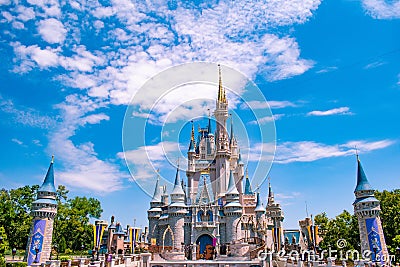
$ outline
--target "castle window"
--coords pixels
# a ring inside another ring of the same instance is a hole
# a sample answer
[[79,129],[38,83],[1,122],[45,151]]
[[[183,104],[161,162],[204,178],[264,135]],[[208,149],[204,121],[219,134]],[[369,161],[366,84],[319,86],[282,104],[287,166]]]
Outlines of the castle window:
[[213,215],[211,210],[208,210],[207,213],[207,218],[209,222],[212,222],[213,220]]
[[197,221],[200,222],[201,222],[203,217],[204,217],[204,213],[201,209],[197,214]]

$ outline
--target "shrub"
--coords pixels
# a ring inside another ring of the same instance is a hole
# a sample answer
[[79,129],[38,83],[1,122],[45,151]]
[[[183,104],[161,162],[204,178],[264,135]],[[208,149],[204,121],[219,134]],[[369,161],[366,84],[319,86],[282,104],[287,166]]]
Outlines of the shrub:
[[8,267],[27,267],[27,262],[9,262],[8,264],[7,262],[5,266]]
[[70,260],[71,260],[71,257],[67,256],[61,256],[60,255],[59,260],[63,262]]

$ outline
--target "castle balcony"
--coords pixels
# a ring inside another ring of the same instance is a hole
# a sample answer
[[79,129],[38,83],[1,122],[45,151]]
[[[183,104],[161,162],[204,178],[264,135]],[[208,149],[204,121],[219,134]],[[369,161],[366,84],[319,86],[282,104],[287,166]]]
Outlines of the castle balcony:
[[198,228],[202,228],[206,227],[211,228],[209,227],[214,228],[216,227],[216,223],[213,221],[203,221],[201,222],[195,222],[195,223],[194,227]]

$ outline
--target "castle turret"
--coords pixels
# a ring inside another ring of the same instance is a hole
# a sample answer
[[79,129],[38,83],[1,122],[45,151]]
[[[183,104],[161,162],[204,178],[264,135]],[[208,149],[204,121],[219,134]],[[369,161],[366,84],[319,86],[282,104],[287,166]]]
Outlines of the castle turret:
[[185,194],[181,184],[179,172],[179,165],[178,165],[173,189],[171,195],[170,193],[171,199],[171,203],[168,207],[168,210],[170,222],[174,236],[173,243],[173,247],[177,249],[181,249],[181,244],[184,243],[184,219],[187,212],[185,201]]
[[256,200],[256,204],[255,211],[254,209],[257,219],[260,219],[262,215],[264,215],[266,211],[266,210],[263,206],[260,199],[260,195],[258,191],[257,193]]
[[[159,219],[162,213],[162,209],[161,207],[163,206],[162,197],[163,192],[162,191],[162,187],[160,187],[159,180],[159,174],[158,174],[154,192],[152,199],[150,202],[150,208],[148,211],[149,229],[149,233],[148,237],[149,239],[154,238],[158,235],[158,231],[157,227]],[[115,225],[114,228],[115,230]]]
[[361,246],[362,253],[369,250],[371,252],[372,260],[384,263],[385,259],[388,260],[388,253],[380,217],[380,202],[375,198],[374,194],[375,190],[371,186],[365,174],[358,156],[357,154],[357,184],[354,191],[356,199],[353,204],[354,212],[358,218]]
[[226,236],[227,240],[238,240],[241,238],[241,234],[240,219],[243,213],[242,206],[239,201],[239,192],[237,189],[234,178],[232,170],[230,172],[228,188],[226,194],[226,204],[224,207],[224,212],[226,216]]
[[266,209],[266,216],[272,219],[273,224],[273,228],[274,244],[276,250],[280,250],[283,244],[283,236],[282,223],[284,219],[284,214],[280,205],[280,204],[274,202],[274,196],[271,185],[270,180],[269,182],[268,201]]
[[57,213],[56,189],[54,185],[54,172],[53,168],[54,160],[53,156],[43,183],[37,193],[37,199],[33,202],[31,214],[33,218],[32,225],[28,239],[27,247],[25,255],[25,259],[27,260],[29,266],[33,264],[38,264],[46,262],[50,257],[52,240],[54,219]]

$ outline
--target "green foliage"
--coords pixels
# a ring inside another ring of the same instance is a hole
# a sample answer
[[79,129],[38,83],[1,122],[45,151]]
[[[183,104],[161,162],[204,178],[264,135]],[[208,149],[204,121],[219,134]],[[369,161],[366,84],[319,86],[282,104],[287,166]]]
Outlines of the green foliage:
[[27,238],[26,238],[29,234],[32,219],[30,215],[30,211],[32,203],[36,198],[36,193],[39,186],[35,185],[33,186],[25,186],[20,188],[9,190],[10,191],[4,189],[0,190],[0,225],[3,225],[11,248],[25,249]]
[[344,210],[341,214],[332,219],[328,219],[326,213],[319,214],[316,216],[314,221],[317,226],[318,224],[320,231],[320,235],[323,239],[319,246],[323,249],[328,249],[329,245],[333,249],[342,249],[337,246],[338,239],[342,239],[346,240],[347,244],[346,249],[358,249],[359,239],[359,234],[357,217],[355,215],[351,215],[348,211]]
[[0,256],[4,256],[6,249],[7,251],[9,247],[6,232],[5,234],[5,230],[3,226],[0,226],[0,235],[2,238],[3,239],[1,243],[0,244]]
[[101,216],[102,210],[100,202],[96,199],[83,197],[76,197],[72,199],[68,199],[67,196],[68,191],[63,187],[59,187],[57,193],[58,205],[58,213],[55,219],[55,224],[53,240],[54,243],[58,244],[58,253],[65,253],[67,248],[74,252],[82,250],[82,245],[86,248],[91,248],[93,241],[93,229],[88,220],[92,217],[97,218]]
[[0,256],[0,267],[5,267],[6,266],[6,262],[4,257],[1,255]]
[[400,246],[400,188],[392,191],[387,191],[385,190],[381,192],[377,191],[375,193],[376,198],[380,201],[381,209],[380,215],[385,236],[386,243],[391,254],[394,255],[396,252],[396,248]]
[[27,262],[9,262],[4,266],[9,267],[27,267]]
[[[89,219],[93,217],[97,218],[101,216],[102,211],[100,202],[96,198],[76,197],[68,200],[68,191],[65,186],[60,185],[57,190],[58,212],[54,222],[53,245],[58,244],[57,252],[62,253],[69,249],[73,251],[81,251],[84,244],[84,249],[92,248],[93,239],[93,230],[91,225],[89,225]],[[10,190],[0,189],[0,225],[4,226],[4,229],[0,228],[0,233],[3,237],[3,240],[8,241],[3,243],[9,248],[13,248],[25,250],[28,237],[32,221],[32,218],[30,214],[32,203],[36,198],[36,194],[39,187],[37,184],[33,186],[26,186],[19,188]]]
[[71,257],[69,256],[60,256],[59,259],[61,261],[66,261],[71,260]]
[[[333,249],[337,249],[336,243],[338,239],[344,239],[347,241],[347,245],[346,249],[355,249],[359,250],[359,236],[358,221],[356,216],[345,211],[332,219],[329,219],[325,213],[318,214],[315,218],[315,224],[319,225],[320,235],[323,239],[320,245],[325,250],[330,244]],[[391,255],[396,254],[396,248],[400,247],[400,188],[392,191],[387,191],[385,190],[381,192],[377,191],[375,193],[376,198],[380,201],[381,209],[380,215],[387,245]]]

